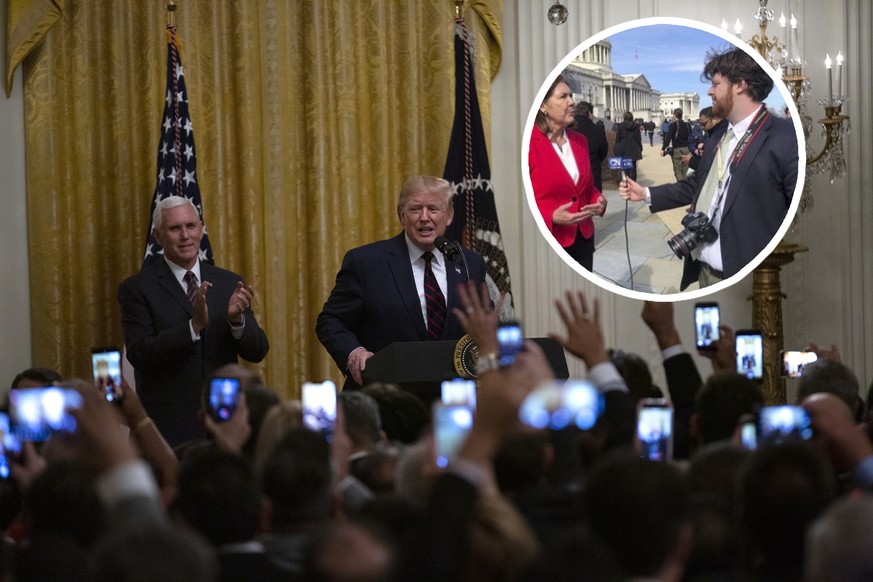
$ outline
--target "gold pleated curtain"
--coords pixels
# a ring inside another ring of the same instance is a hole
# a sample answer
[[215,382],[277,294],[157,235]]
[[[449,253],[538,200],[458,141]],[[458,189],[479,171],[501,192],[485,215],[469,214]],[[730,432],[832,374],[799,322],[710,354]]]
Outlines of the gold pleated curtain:
[[[401,232],[395,209],[400,185],[409,174],[442,175],[454,112],[453,0],[271,0],[247,1],[180,0],[176,15],[197,150],[199,186],[216,264],[238,272],[257,289],[253,309],[271,341],[271,352],[257,369],[279,393],[293,398],[302,380],[330,378],[339,381],[341,376],[315,337],[314,325],[346,249]],[[26,160],[34,364],[56,368],[66,376],[90,377],[89,349],[93,345],[122,344],[116,286],[140,267],[148,225],[165,89],[166,13],[163,2],[136,0],[10,0],[8,40],[23,61],[26,126]],[[463,15],[475,36],[474,55],[480,102],[488,136],[490,81],[499,66],[501,0],[467,0]]]

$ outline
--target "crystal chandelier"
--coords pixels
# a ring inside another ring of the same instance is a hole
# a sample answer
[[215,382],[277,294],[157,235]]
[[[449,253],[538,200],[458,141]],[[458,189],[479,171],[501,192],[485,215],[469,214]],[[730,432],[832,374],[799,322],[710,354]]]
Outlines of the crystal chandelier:
[[[807,139],[807,169],[810,174],[827,174],[831,183],[845,176],[846,168],[843,141],[851,129],[849,116],[842,114],[842,107],[848,101],[843,89],[843,57],[841,52],[836,56],[837,72],[836,92],[833,87],[832,64],[829,54],[825,61],[828,77],[828,98],[818,100],[818,105],[824,109],[825,116],[817,122],[822,126],[821,135],[825,145],[818,154],[811,149],[808,139],[813,129],[812,117],[805,110],[811,94],[811,84],[805,70],[807,63],[801,56],[797,20],[792,13],[789,21],[783,13],[778,20],[784,32],[781,41],[775,34],[772,39],[767,36],[767,27],[774,19],[774,11],[767,7],[768,0],[759,0],[759,7],[753,11],[753,18],[759,26],[759,32],[747,43],[774,67],[789,90],[798,111],[804,135]],[[808,210],[812,204],[807,182],[801,203],[801,212]],[[735,25],[735,32],[738,38],[742,28],[738,19]],[[727,25],[723,20],[721,28],[726,29]]]

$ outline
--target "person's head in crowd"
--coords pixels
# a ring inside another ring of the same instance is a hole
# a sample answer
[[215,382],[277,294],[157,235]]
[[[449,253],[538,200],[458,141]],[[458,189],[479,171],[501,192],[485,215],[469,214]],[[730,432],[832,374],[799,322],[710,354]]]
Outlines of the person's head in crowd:
[[412,444],[420,439],[425,427],[430,423],[430,416],[422,401],[414,395],[401,389],[397,386],[392,384],[374,383],[364,387],[362,392],[372,397],[378,405],[383,430],[390,441],[397,441],[404,444]]
[[341,582],[353,580],[360,582],[389,582],[394,579],[396,564],[396,549],[391,542],[372,529],[358,524],[346,522],[334,522],[327,526],[315,536],[306,551],[305,563],[306,579],[312,582]]
[[204,539],[189,529],[163,525],[125,528],[101,539],[89,556],[90,582],[216,582],[218,578],[218,564],[214,551]]
[[845,402],[853,413],[856,422],[862,422],[865,414],[865,408],[864,403],[860,396],[860,386],[857,378],[850,368],[839,362],[828,359],[821,359],[804,367],[802,375],[799,380],[797,391],[797,397],[798,403],[812,394],[821,392],[833,394]]
[[569,126],[574,123],[576,106],[570,88],[563,75],[558,75],[549,88],[536,114],[535,125],[543,134],[559,133]]
[[593,466],[583,490],[583,502],[586,526],[592,536],[607,548],[626,577],[658,578],[665,571],[682,571],[690,544],[687,480],[673,464],[649,461],[628,450],[618,450],[606,454]]
[[683,112],[681,108],[677,108],[673,110],[673,115],[674,119],[679,120],[683,119]]
[[811,582],[827,582],[833,580],[844,582],[868,582],[873,579],[873,554],[870,550],[873,546],[873,500],[868,496],[850,496],[836,501],[809,527],[806,537],[804,580]]
[[44,387],[53,385],[63,380],[62,376],[57,372],[49,368],[37,367],[25,369],[16,375],[12,381],[11,388],[23,388]]
[[270,521],[269,528],[272,533],[283,533],[307,524],[317,523],[329,517],[331,508],[331,487],[332,477],[329,446],[323,434],[301,428],[288,430],[277,444],[265,463],[262,474],[263,493],[270,503]]
[[742,448],[727,440],[719,440],[702,446],[695,451],[690,460],[688,471],[689,486],[691,493],[717,497],[733,511],[738,508],[739,483],[738,479],[751,457],[752,451]]
[[68,537],[84,548],[88,548],[103,532],[105,522],[104,511],[96,490],[96,472],[81,462],[67,459],[49,463],[45,470],[36,477],[25,492],[23,500],[23,510],[24,522],[32,538],[50,534],[63,535]]
[[691,458],[688,473],[690,492],[690,517],[694,532],[685,574],[686,580],[728,580],[737,579],[739,574],[740,538],[737,516],[739,476],[751,456],[751,451],[736,446],[728,441],[719,441],[700,447]]
[[346,431],[352,442],[352,453],[373,451],[377,444],[385,440],[385,435],[382,429],[381,418],[378,405],[372,397],[360,391],[342,391],[339,396],[344,408]]
[[190,458],[180,466],[177,495],[171,506],[171,513],[183,523],[195,529],[207,538],[213,546],[248,542],[254,539],[259,530],[261,511],[261,487],[251,462],[240,455],[215,450]]
[[408,238],[415,246],[424,251],[433,251],[435,247],[435,239],[445,234],[447,226],[451,224],[453,217],[452,199],[454,192],[450,183],[442,178],[430,176],[412,176],[406,180],[401,190],[397,208],[398,216]]
[[637,354],[617,349],[609,349],[608,354],[611,361],[625,381],[633,401],[636,403],[645,398],[663,398],[662,391],[652,383],[652,377],[647,362]]
[[737,427],[739,419],[744,415],[755,413],[764,402],[763,395],[759,386],[755,381],[735,372],[716,372],[708,378],[696,396],[695,411],[691,421],[691,435],[698,443],[702,444],[731,439]]
[[554,456],[554,452],[547,433],[543,431],[529,431],[510,436],[502,444],[493,460],[495,478],[499,489],[505,495],[510,498],[532,491],[542,484],[549,470]]
[[759,447],[754,453],[741,476],[741,531],[749,547],[750,568],[758,579],[767,580],[771,579],[800,580],[804,556],[804,538],[807,527],[821,514],[836,495],[836,482],[832,468],[815,448],[804,442],[787,442]]
[[720,118],[716,117],[713,113],[713,107],[709,106],[700,110],[699,115],[699,121],[700,125],[705,131],[709,132],[720,122]]
[[529,567],[540,552],[540,545],[527,523],[514,507],[503,496],[496,494],[486,494],[479,499],[471,528],[468,552],[465,562],[462,567],[467,580],[511,580],[519,572]]
[[593,108],[592,104],[586,101],[577,102],[574,116],[576,128],[580,125],[580,119],[591,119],[593,112]]
[[381,441],[367,454],[353,459],[350,463],[350,469],[352,474],[376,495],[392,494],[395,490],[398,463],[403,450],[403,446]]
[[398,495],[415,509],[423,509],[430,494],[433,479],[436,474],[436,469],[432,451],[426,440],[421,440],[415,444],[405,447],[398,461],[396,483],[396,491]]
[[302,428],[303,424],[302,417],[302,405],[300,401],[292,400],[277,404],[270,408],[264,417],[257,435],[254,456],[256,470],[261,471],[268,458],[276,446],[288,431],[292,429]]

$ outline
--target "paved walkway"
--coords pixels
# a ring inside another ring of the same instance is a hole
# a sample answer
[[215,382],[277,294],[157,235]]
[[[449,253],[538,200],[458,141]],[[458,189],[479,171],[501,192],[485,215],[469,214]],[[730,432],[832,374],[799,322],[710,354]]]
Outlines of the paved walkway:
[[[678,294],[683,262],[668,247],[667,240],[683,229],[680,222],[686,211],[684,208],[653,214],[644,203],[626,202],[620,198],[615,183],[604,183],[604,193],[608,202],[607,211],[603,217],[594,219],[596,235],[596,251],[594,255],[594,273],[624,288],[631,289],[630,273],[633,273],[633,290],[653,294]],[[637,164],[638,182],[644,186],[650,186],[674,182],[671,159],[660,156],[660,142],[657,135],[654,146],[649,146],[646,138],[643,149],[643,158]],[[628,269],[628,255],[632,268]],[[697,288],[696,283],[687,290]]]

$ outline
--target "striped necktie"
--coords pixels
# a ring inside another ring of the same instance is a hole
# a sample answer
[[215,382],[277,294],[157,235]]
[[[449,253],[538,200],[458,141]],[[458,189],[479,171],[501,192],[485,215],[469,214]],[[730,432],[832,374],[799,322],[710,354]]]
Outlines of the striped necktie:
[[445,298],[442,292],[432,269],[432,261],[434,257],[433,253],[427,251],[422,256],[425,261],[424,288],[426,303],[427,326],[428,332],[432,339],[440,339],[446,316],[446,305]]
[[186,272],[183,278],[187,286],[186,294],[190,302],[194,305],[195,300],[198,289],[197,279],[195,275],[192,271],[186,271]]

